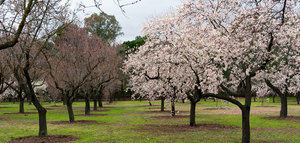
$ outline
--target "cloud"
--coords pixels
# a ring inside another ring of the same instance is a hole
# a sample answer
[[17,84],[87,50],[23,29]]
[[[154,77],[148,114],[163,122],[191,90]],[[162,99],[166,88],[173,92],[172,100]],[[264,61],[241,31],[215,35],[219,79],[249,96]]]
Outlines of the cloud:
[[[103,4],[101,8],[103,11],[111,15],[115,15],[116,19],[119,21],[122,28],[122,33],[123,31],[124,35],[118,37],[118,41],[121,42],[129,40],[132,40],[137,36],[141,35],[141,30],[143,26],[143,22],[144,23],[152,16],[158,15],[163,12],[166,12],[171,11],[172,7],[174,7],[181,4],[181,0],[143,0],[140,2],[136,4],[132,5],[130,5],[124,8],[125,12],[125,14],[121,11],[117,4],[112,0],[102,0]],[[84,11],[86,12],[84,13],[79,14],[80,19],[83,20],[85,16],[86,17],[90,16],[91,14],[96,12],[96,13],[100,12],[95,8],[91,8]],[[73,0],[72,6],[73,5],[74,6],[78,5],[79,1],[86,5],[93,5],[93,0]],[[120,0],[121,3],[126,3],[134,0]]]

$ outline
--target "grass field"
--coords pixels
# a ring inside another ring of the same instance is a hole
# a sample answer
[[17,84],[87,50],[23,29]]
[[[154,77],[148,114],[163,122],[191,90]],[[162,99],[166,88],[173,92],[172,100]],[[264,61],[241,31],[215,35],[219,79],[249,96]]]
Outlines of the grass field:
[[[100,142],[198,142],[212,143],[225,142],[235,142],[237,143],[241,141],[241,114],[238,108],[231,104],[227,104],[223,102],[203,101],[197,104],[196,117],[196,122],[199,126],[192,128],[188,126],[189,122],[189,111],[189,103],[176,103],[176,108],[178,117],[172,118],[169,112],[159,112],[160,102],[158,101],[153,102],[154,106],[149,106],[146,101],[119,101],[111,104],[104,104],[105,108],[98,112],[92,112],[92,114],[101,114],[101,116],[75,116],[75,120],[90,120],[97,121],[96,124],[76,123],[78,124],[54,124],[53,121],[68,121],[68,115],[65,107],[60,104],[58,107],[51,107],[55,104],[43,103],[43,105],[49,109],[47,113],[48,131],[48,135],[71,135],[81,137],[73,143],[89,142],[91,143]],[[284,120],[277,120],[261,119],[261,117],[275,116],[279,116],[280,104],[278,100],[277,103],[265,102],[262,108],[260,102],[252,102],[251,113],[251,142],[274,143],[281,143],[286,142],[295,143],[300,142],[300,121],[298,117],[300,116],[300,106],[296,105],[295,98],[289,98],[289,116],[295,117]],[[14,138],[26,136],[33,136],[38,134],[38,114],[3,114],[6,113],[14,113],[18,112],[18,103],[0,103],[0,142],[6,142]],[[76,102],[73,104],[75,115],[84,114],[84,102]],[[25,112],[36,112],[34,106],[25,103]],[[170,105],[166,103],[166,110],[170,110]],[[217,103],[220,109],[215,109]]]

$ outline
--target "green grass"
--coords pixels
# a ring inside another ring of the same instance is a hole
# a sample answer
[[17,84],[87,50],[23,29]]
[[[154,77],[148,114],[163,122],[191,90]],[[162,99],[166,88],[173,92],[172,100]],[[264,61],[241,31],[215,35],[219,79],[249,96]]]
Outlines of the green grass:
[[[176,131],[176,128],[172,130],[157,127],[153,128],[148,125],[166,125],[189,124],[189,118],[167,119],[153,119],[152,116],[165,116],[170,114],[162,113],[150,114],[144,112],[150,110],[147,101],[119,101],[109,105],[105,104],[104,106],[114,108],[105,108],[110,111],[98,112],[94,114],[108,114],[105,116],[75,116],[75,120],[94,120],[100,123],[107,123],[97,125],[79,124],[57,125],[48,124],[48,134],[53,135],[72,135],[82,138],[73,142],[77,143],[90,142],[90,143],[99,142],[186,142],[202,142],[206,143],[227,142],[232,142],[237,143],[241,141],[241,129],[226,129],[187,131]],[[251,121],[251,142],[286,142],[293,143],[300,142],[300,125],[299,120],[273,120],[261,119],[261,117],[270,116],[278,116],[279,112],[272,112],[262,111],[267,113],[263,115],[257,114],[252,114],[250,119]],[[0,142],[7,142],[13,138],[26,136],[37,135],[38,131],[38,114],[28,114],[27,116],[20,114],[3,114],[11,112],[18,112],[18,103],[1,103],[0,107],[9,107],[7,108],[0,108]],[[197,104],[196,119],[197,124],[208,123],[237,126],[241,126],[241,115],[233,114],[229,113],[215,114],[216,110],[203,110],[203,108],[216,107],[216,102],[208,101],[202,101]],[[68,115],[66,110],[49,110],[47,113],[47,121],[68,121]],[[289,98],[289,116],[300,116],[300,106],[296,105],[295,98]],[[84,114],[84,102],[77,102],[73,104],[75,114]],[[185,103],[176,103],[176,108],[181,111],[189,111],[189,102]],[[265,102],[263,106],[276,106],[271,108],[280,109],[280,101],[276,97],[276,103]],[[25,112],[33,112],[34,106],[25,103]],[[218,105],[221,107],[227,106],[231,108],[236,108],[233,104],[225,104],[221,101],[218,101]],[[65,108],[64,106],[58,107],[48,107],[54,104],[43,103],[44,106],[50,108]],[[261,106],[261,102],[252,102],[252,107]],[[170,110],[170,105],[166,102],[166,110]],[[159,106],[159,101],[152,103]],[[184,112],[180,115],[189,115]],[[259,110],[253,107],[252,110]]]

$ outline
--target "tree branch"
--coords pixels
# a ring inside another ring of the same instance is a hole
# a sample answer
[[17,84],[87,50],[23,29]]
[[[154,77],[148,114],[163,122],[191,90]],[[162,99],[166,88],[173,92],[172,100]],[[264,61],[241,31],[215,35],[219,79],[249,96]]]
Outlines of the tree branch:
[[[16,34],[15,32],[15,36],[11,41],[0,43],[0,50],[6,49],[12,47],[17,43],[23,29],[25,25],[26,18],[27,18],[29,14],[32,9],[33,5],[38,1],[36,0],[29,0],[28,4],[26,8],[22,17],[22,19],[19,25]],[[0,4],[1,4],[5,1],[3,0],[2,0]]]

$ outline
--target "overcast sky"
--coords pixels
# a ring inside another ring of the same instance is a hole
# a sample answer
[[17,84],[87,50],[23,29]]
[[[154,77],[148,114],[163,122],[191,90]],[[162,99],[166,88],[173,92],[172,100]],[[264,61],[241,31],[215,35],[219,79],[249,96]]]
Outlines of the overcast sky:
[[[143,0],[140,2],[136,4],[125,7],[124,8],[124,9],[126,13],[124,15],[118,6],[114,1],[115,0],[102,0],[103,4],[101,8],[103,11],[111,15],[115,15],[116,18],[119,22],[122,28],[123,36],[118,37],[118,42],[126,41],[128,40],[132,40],[137,36],[142,35],[141,30],[143,26],[144,23],[152,16],[158,15],[163,12],[167,12],[172,10],[172,7],[176,6],[181,4],[181,0]],[[84,17],[88,17],[89,16],[93,13],[95,12],[99,13],[100,12],[96,9],[91,9],[86,9],[85,13],[80,14],[79,17],[83,20]],[[83,4],[87,5],[88,4],[92,5],[93,4],[93,0],[80,0],[85,2]],[[121,2],[126,3],[126,2],[135,1],[133,0],[121,0]],[[72,4],[78,4],[78,2],[76,2]],[[73,0],[76,1],[80,1],[78,0]]]

